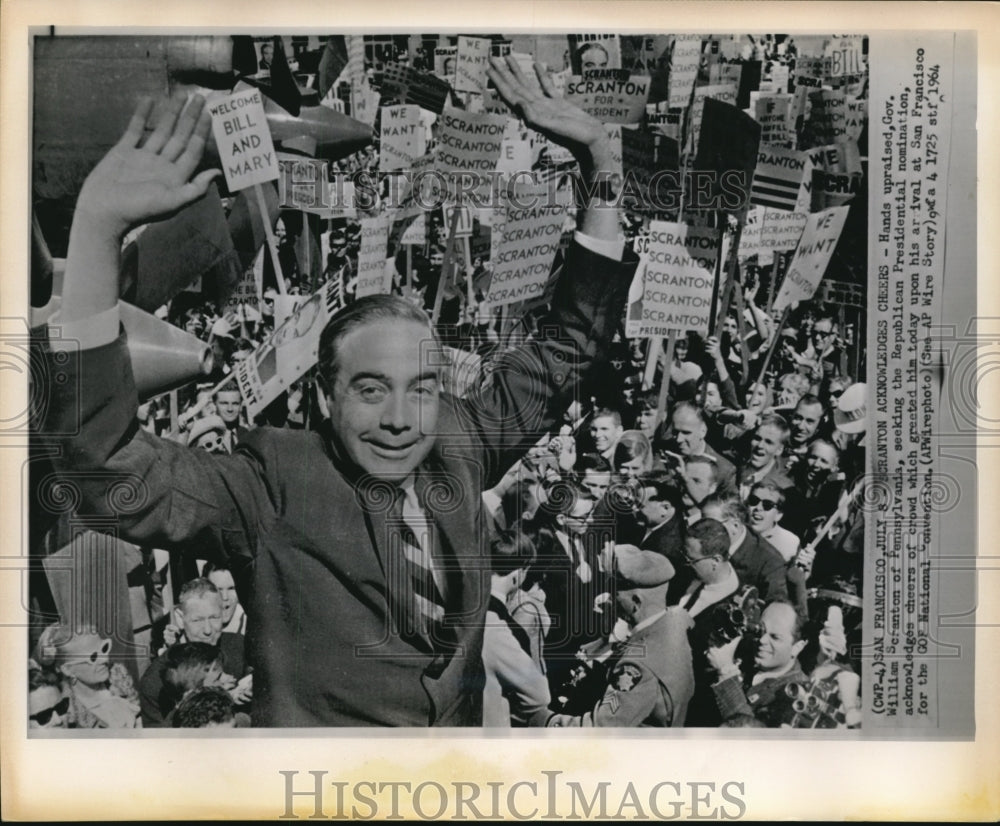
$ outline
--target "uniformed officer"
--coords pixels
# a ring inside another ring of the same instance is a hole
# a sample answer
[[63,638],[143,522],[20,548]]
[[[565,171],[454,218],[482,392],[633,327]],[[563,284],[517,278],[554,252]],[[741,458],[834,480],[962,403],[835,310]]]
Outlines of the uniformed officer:
[[692,621],[687,611],[679,607],[665,608],[666,587],[673,572],[673,566],[662,564],[663,558],[655,554],[638,552],[617,555],[615,601],[620,615],[630,628],[628,638],[612,645],[607,663],[607,684],[602,697],[592,709],[579,716],[542,711],[533,716],[530,725],[556,727],[628,727],[649,726],[660,727],[683,726],[688,703],[693,693],[692,656],[687,634]]

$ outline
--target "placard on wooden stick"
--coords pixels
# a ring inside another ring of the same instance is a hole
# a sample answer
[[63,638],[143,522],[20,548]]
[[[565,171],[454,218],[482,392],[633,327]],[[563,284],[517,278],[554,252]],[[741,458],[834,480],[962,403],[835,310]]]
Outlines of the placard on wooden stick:
[[236,191],[279,178],[279,167],[270,132],[267,124],[260,89],[249,89],[209,103],[208,107],[212,118],[213,133],[218,148],[224,174],[229,191]]
[[286,291],[277,251],[277,246],[260,184],[279,178],[279,166],[265,114],[259,89],[247,89],[210,103],[208,107],[212,118],[212,127],[228,188],[233,192],[250,187],[254,187],[257,204],[263,221],[269,250],[280,293],[285,295]]

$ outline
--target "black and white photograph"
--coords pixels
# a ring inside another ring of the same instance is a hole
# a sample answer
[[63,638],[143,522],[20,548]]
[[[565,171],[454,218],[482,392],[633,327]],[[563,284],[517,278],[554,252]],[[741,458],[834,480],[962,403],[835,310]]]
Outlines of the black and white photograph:
[[[303,3],[222,25],[18,18],[18,50],[3,68],[29,80],[4,111],[4,148],[19,139],[25,166],[4,181],[4,236],[21,245],[3,280],[5,510],[4,693],[4,739],[68,776],[90,751],[154,762],[204,748],[194,762],[153,772],[158,783],[195,783],[176,809],[191,817],[418,819],[871,817],[980,818],[996,814],[998,783],[980,739],[997,714],[980,709],[994,589],[977,550],[991,492],[977,457],[992,441],[990,363],[1000,329],[976,283],[983,131],[983,32],[957,22],[887,28],[870,16],[744,22],[636,15],[589,26],[554,2],[543,26],[416,16],[310,20]],[[966,749],[946,771],[969,785],[905,797],[906,760],[925,761],[928,741]],[[856,766],[857,800],[829,785],[845,762],[891,748],[895,768],[883,798]],[[31,801],[6,748],[16,816],[71,818],[57,802]],[[92,818],[137,817],[133,803],[100,805],[99,785],[70,782]],[[211,805],[209,761],[253,761]],[[780,776],[805,784],[781,808]]]

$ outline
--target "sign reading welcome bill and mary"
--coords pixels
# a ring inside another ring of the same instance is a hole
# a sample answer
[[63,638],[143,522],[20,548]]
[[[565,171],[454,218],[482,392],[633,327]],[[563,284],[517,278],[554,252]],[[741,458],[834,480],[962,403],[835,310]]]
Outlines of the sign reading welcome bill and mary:
[[228,189],[233,192],[279,178],[279,165],[264,110],[260,91],[255,88],[242,91],[218,100],[209,101],[208,108],[212,118],[212,127]]

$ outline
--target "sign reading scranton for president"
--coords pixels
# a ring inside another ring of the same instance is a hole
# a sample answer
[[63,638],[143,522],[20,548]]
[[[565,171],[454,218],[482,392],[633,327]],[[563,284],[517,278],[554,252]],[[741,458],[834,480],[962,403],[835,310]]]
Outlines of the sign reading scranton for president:
[[230,191],[236,191],[279,178],[279,168],[264,110],[260,90],[250,89],[229,96],[223,99],[209,103],[209,111],[212,117],[213,134],[218,148],[227,185]]
[[604,69],[589,71],[585,77],[573,77],[566,87],[566,98],[603,123],[639,123],[644,113],[650,87],[650,77],[641,75],[630,75],[626,71]]
[[710,324],[710,308],[716,262],[719,250],[719,233],[716,229],[691,227],[681,223],[653,221],[650,226],[648,251],[644,254],[645,266],[640,306],[630,308],[630,322],[625,334],[637,337],[664,336],[672,332],[682,333],[688,329],[708,336]]

